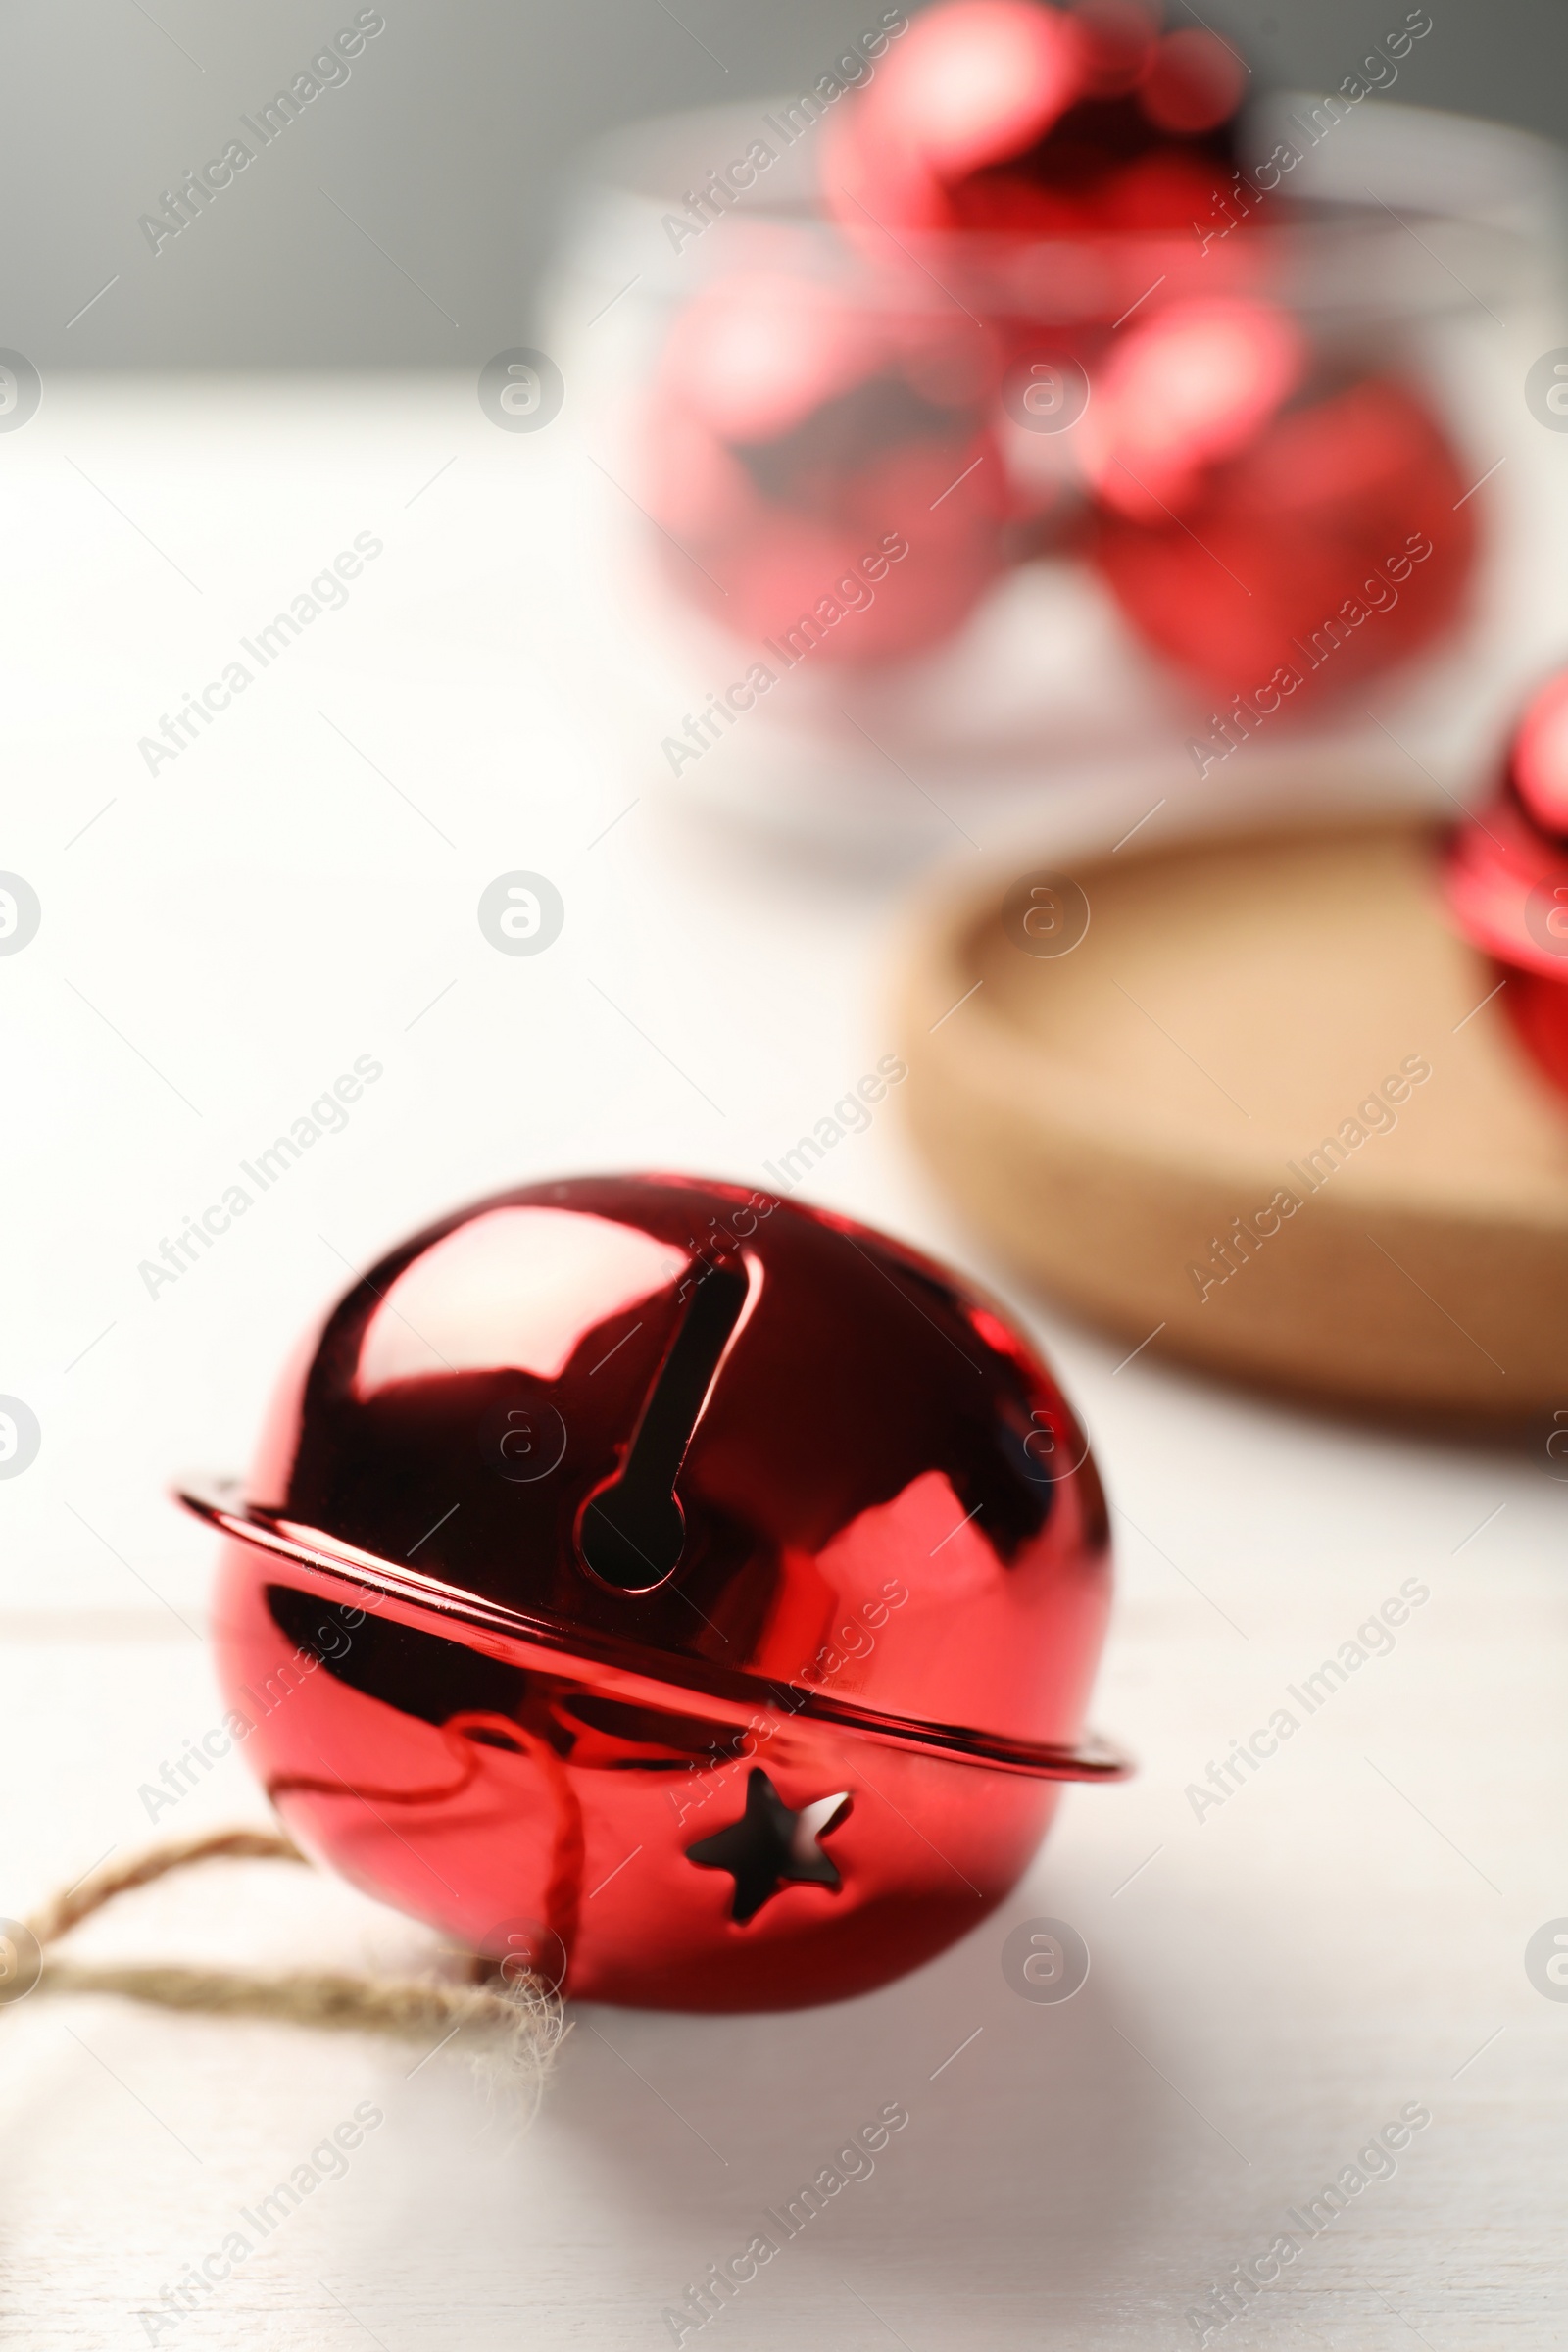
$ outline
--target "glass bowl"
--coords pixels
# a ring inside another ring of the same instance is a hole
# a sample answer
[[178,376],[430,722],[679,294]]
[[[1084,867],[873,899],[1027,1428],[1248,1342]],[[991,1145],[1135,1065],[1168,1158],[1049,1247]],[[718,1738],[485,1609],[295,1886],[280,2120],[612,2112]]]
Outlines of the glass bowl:
[[[575,193],[545,304],[544,339],[565,384],[561,462],[570,470],[571,545],[558,549],[557,659],[581,679],[602,746],[638,791],[659,786],[803,843],[883,861],[1034,825],[1108,772],[1181,777],[1248,803],[1293,793],[1353,747],[1358,763],[1447,804],[1522,682],[1557,648],[1564,618],[1542,514],[1560,493],[1553,437],[1521,395],[1531,365],[1555,338],[1561,173],[1556,150],[1524,134],[1413,108],[1285,95],[1253,112],[1242,151],[1299,160],[1272,198],[1254,172],[1183,234],[1115,233],[1037,240],[842,233],[819,209],[817,132],[796,135],[783,104],[709,111],[637,126],[593,151]],[[757,141],[778,152],[720,208]]]

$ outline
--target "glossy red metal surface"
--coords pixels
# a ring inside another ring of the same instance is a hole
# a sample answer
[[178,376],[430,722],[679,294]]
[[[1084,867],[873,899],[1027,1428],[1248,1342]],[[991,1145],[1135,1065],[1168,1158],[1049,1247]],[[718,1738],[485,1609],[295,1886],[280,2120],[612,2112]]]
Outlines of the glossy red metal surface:
[[1263,697],[1238,723],[1298,711],[1427,648],[1461,614],[1480,527],[1471,472],[1422,390],[1380,365],[1377,345],[1287,307],[1300,263],[1292,240],[1305,217],[1277,165],[1254,180],[1239,168],[1235,126],[1247,72],[1233,48],[1197,24],[1161,30],[1156,9],[1119,0],[1063,10],[1033,0],[949,0],[872,49],[877,70],[821,122],[819,199],[833,235],[801,242],[785,220],[735,222],[756,232],[674,318],[647,406],[638,496],[658,526],[649,546],[671,587],[753,652],[749,673],[665,745],[677,771],[808,656],[814,667],[898,662],[956,636],[1005,573],[1038,557],[1079,556],[1095,565],[1138,638],[1223,699]]
[[824,198],[850,237],[886,262],[887,228],[919,232],[971,231],[1024,240],[1100,231],[1190,231],[1193,219],[1205,219],[1235,161],[1228,123],[1245,92],[1245,67],[1225,42],[1194,25],[1161,35],[1155,16],[1126,0],[1106,0],[1069,13],[1028,0],[955,0],[922,15],[901,39],[862,95],[833,118],[824,137]]
[[[1158,505],[1128,480],[1121,453],[1140,417],[1145,439],[1151,430],[1145,409],[1103,441],[1102,499],[1092,552],[1130,622],[1155,648],[1226,695],[1268,695],[1270,709],[1297,708],[1422,650],[1458,616],[1473,565],[1477,525],[1455,451],[1415,387],[1386,375],[1303,388],[1290,402],[1246,398],[1240,362],[1218,412],[1222,420],[1251,412],[1253,425],[1228,450],[1213,446],[1214,428],[1197,417],[1188,445],[1193,462]],[[1256,304],[1250,374],[1283,391],[1292,379],[1273,336],[1261,333],[1267,307]],[[1148,330],[1157,360],[1166,328],[1157,320]],[[1213,454],[1201,462],[1205,432]]]
[[1109,1600],[1105,1511],[1086,1442],[1053,1379],[995,1308],[900,1245],[842,1219],[741,1188],[659,1175],[533,1186],[478,1204],[407,1242],[344,1295],[281,1383],[246,1494],[195,1500],[225,1532],[215,1633],[228,1703],[255,1727],[246,1746],[295,1836],[368,1890],[499,1958],[514,1957],[582,1996],[697,2010],[796,2006],[863,1990],[918,1963],[972,1927],[1014,1884],[1049,1821],[1060,1778],[1110,1778],[1120,1767],[1080,1736]]
[[808,655],[813,664],[866,664],[907,656],[956,630],[1002,566],[1005,489],[988,416],[1001,366],[996,339],[932,287],[878,305],[860,284],[839,285],[778,267],[731,271],[708,287],[676,319],[649,404],[643,485],[669,583],[736,636],[754,642],[763,678],[752,677],[750,700]]
[[1519,725],[1510,750],[1505,788],[1515,794],[1528,820],[1543,833],[1568,845],[1568,672],[1552,677],[1532,699]]
[[1510,742],[1498,796],[1451,834],[1444,862],[1447,905],[1456,926],[1494,960],[1504,986],[1501,1001],[1519,1038],[1547,1076],[1568,1091],[1568,673],[1558,673],[1532,697]]
[[1105,356],[1079,432],[1085,468],[1096,495],[1109,511],[1149,523],[1168,521],[1204,495],[1204,469],[1244,452],[1272,420],[1307,372],[1306,335],[1288,311],[1264,300],[1223,297],[1173,301],[1128,325]]
[[1501,974],[1509,983],[1501,1001],[1515,1032],[1540,1068],[1561,1089],[1568,1093],[1568,980],[1521,967],[1502,967]]

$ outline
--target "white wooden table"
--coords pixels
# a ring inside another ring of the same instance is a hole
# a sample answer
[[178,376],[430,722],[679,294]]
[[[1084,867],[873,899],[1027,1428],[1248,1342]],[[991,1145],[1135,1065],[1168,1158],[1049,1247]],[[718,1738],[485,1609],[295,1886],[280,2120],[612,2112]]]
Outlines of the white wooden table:
[[[744,2347],[1127,2347],[1209,2343],[1481,2352],[1562,2344],[1568,2009],[1526,1980],[1526,1940],[1567,1909],[1564,1494],[1538,1454],[1320,1422],[1181,1376],[1045,1315],[1034,1320],[1090,1425],[1118,1516],[1120,1597],[1094,1713],[1142,1765],[1123,1788],[1071,1790],[1034,1871],[998,1917],[915,1977],[841,2009],[721,2021],[585,2009],[531,2131],[485,2103],[459,2062],[281,2029],[166,2018],[103,2000],[0,2011],[0,2332],[29,2349],[131,2346],[652,2347],[674,2338],[664,2314],[891,2101],[910,2121],[703,2333]],[[209,1543],[163,1498],[179,1470],[242,1466],[271,1377],[297,1331],[357,1263],[443,1206],[549,1168],[679,1163],[752,1179],[886,1049],[877,992],[897,892],[701,829],[644,769],[607,764],[593,734],[593,672],[613,639],[565,659],[550,627],[582,493],[565,446],[494,433],[465,383],[391,390],[51,386],[37,418],[0,445],[6,518],[3,865],[38,890],[43,927],[0,971],[7,1053],[6,1281],[0,1386],[38,1414],[39,1458],[0,1489],[0,1701],[6,1733],[0,1913],[154,1834],[138,1789],[220,1712],[201,1630]],[[86,1950],[316,1962],[417,1956],[421,1935],[330,1883],[253,1864],[168,1886],[82,1934]],[[172,1286],[150,1296],[137,1268],[360,1054],[386,1069],[351,1117]],[[136,747],[362,533],[382,542],[349,591],[156,776]],[[975,1265],[883,1115],[823,1167],[814,1195]],[[1187,1792],[1411,1580],[1427,1597],[1225,1802],[1198,1809]],[[385,2119],[291,2217],[178,2319],[158,2299],[364,2102]],[[568,905],[558,947],[530,960],[496,956],[473,920],[483,884],[515,866],[551,874]],[[1004,1935],[1033,1914],[1067,1918],[1092,1949],[1089,1983],[1061,2007],[1018,1998],[999,1963]],[[1410,2107],[1431,2116],[1314,2236],[1292,2220]],[[159,1833],[265,1815],[238,1756],[157,1821]],[[1299,2242],[1278,2279],[1222,2328],[1209,2292],[1288,2231]]]

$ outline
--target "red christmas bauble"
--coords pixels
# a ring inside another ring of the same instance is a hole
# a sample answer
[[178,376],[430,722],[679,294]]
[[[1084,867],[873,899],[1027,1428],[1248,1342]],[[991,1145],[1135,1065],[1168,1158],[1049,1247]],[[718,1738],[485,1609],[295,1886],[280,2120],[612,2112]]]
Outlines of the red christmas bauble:
[[1568,842],[1568,671],[1554,676],[1532,697],[1510,746],[1503,782],[1504,793],[1516,800],[1523,817],[1540,833],[1558,842]]
[[[1088,413],[1101,504],[1090,552],[1129,621],[1158,651],[1225,695],[1288,697],[1292,708],[1410,656],[1434,640],[1458,615],[1472,566],[1477,529],[1463,472],[1439,422],[1415,389],[1392,376],[1366,375],[1336,386],[1306,383],[1285,400],[1301,369],[1290,357],[1290,321],[1264,304],[1174,305],[1115,358],[1101,419]],[[1162,362],[1201,373],[1229,340],[1239,356],[1229,388],[1218,385],[1209,416],[1200,399],[1163,416],[1154,396]],[[1232,332],[1220,333],[1213,313],[1230,313]]]
[[1079,455],[1097,501],[1111,514],[1157,525],[1203,498],[1206,470],[1247,451],[1300,382],[1309,364],[1305,337],[1290,312],[1261,300],[1218,298],[1177,302],[1125,328],[1102,354],[1090,403],[1078,431]]
[[999,1311],[920,1256],[850,1220],[742,1188],[671,1176],[599,1177],[531,1186],[479,1203],[407,1241],[345,1293],[281,1382],[246,1494],[186,1497],[225,1533],[215,1623],[220,1677],[270,1796],[300,1842],[375,1896],[586,1998],[719,2011],[807,2005],[874,1987],[946,1947],[1004,1898],[1037,1847],[1062,1779],[1109,1777],[1121,1768],[1080,1737],[1109,1599],[1106,1514],[1087,1445],[1055,1382]]
[[662,534],[657,546],[668,581],[736,637],[751,642],[774,679],[798,662],[864,664],[907,657],[959,626],[1000,567],[1006,490],[986,413],[998,367],[991,339],[960,313],[928,300],[869,299],[865,288],[772,270],[736,272],[710,285],[675,321],[649,409],[644,499]]
[[1229,44],[1197,25],[1161,35],[1155,15],[1128,0],[1107,0],[1068,13],[1028,0],[953,0],[922,15],[883,62],[876,78],[834,117],[824,138],[822,177],[826,203],[857,242],[890,262],[888,231],[971,231],[1028,240],[1107,230],[1186,233],[1228,181],[1233,159],[1227,124],[1243,95],[1247,69]]
[[1529,702],[1509,747],[1498,793],[1492,805],[1454,829],[1447,846],[1444,873],[1447,904],[1457,927],[1492,958],[1504,984],[1500,1001],[1522,1042],[1543,1070],[1559,1086],[1568,1090],[1568,671],[1549,679]]

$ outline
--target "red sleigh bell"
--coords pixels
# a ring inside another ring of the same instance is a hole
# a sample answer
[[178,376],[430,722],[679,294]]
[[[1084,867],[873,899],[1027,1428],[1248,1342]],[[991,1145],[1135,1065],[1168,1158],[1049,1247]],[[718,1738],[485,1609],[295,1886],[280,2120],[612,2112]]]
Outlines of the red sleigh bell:
[[701,2011],[783,2008],[842,1997],[887,1982],[965,1934],[1013,1886],[1050,1820],[1059,1780],[1115,1778],[1118,1761],[1080,1739],[1109,1599],[1105,1507],[1084,1437],[1054,1381],[996,1310],[904,1247],[845,1219],[732,1186],[670,1176],[600,1177],[527,1187],[479,1203],[410,1239],[345,1293],[280,1385],[247,1494],[184,1497],[226,1535],[215,1617],[220,1672],[270,1795],[300,1842],[370,1893],[581,1997]]
[[919,17],[870,85],[834,117],[826,134],[822,175],[825,199],[851,236],[873,251],[888,247],[888,232],[967,230],[1021,240],[1107,231],[1190,233],[1193,217],[1206,216],[1234,162],[1231,121],[1244,94],[1247,69],[1230,45],[1198,25],[1161,34],[1156,15],[1131,0],[1097,0],[1068,12],[1028,0],[951,0]]
[[644,489],[668,582],[739,639],[760,640],[761,668],[775,677],[802,660],[856,666],[908,658],[958,629],[1003,565],[1004,500],[987,406],[999,368],[994,338],[933,289],[872,291],[774,267],[733,270],[715,279],[676,318],[650,399]]
[[[1011,369],[1002,397],[1014,421],[1033,426],[1024,377],[1077,376],[1079,426],[1070,447],[1048,452],[1027,434],[1001,438],[1019,524],[1012,550],[1051,554],[1077,543],[1139,638],[1204,686],[1259,714],[1302,708],[1431,647],[1462,612],[1479,534],[1460,456],[1421,389],[1351,352],[1315,351],[1281,303],[1263,298],[1285,261],[1261,223],[1287,228],[1298,214],[1290,194],[1254,187],[1239,168],[1238,122],[1248,70],[1230,45],[1199,24],[1161,30],[1159,9],[1132,0],[1090,0],[1067,11],[1031,0],[950,0],[921,14],[866,85],[823,125],[822,198],[844,234],[886,272],[939,282],[991,328]],[[1086,495],[1080,511],[1060,492],[1076,468]],[[1203,223],[1228,223],[1211,257]]]
[[1311,373],[1306,341],[1286,311],[1259,300],[1176,302],[1133,328],[1106,368],[1084,425],[1085,452],[1098,504],[1090,553],[1129,620],[1153,647],[1224,694],[1288,693],[1297,705],[1415,654],[1449,626],[1461,609],[1478,538],[1458,458],[1420,391],[1393,375]]
[[1464,934],[1493,958],[1506,984],[1499,997],[1520,1038],[1542,1068],[1561,1087],[1568,1090],[1568,670],[1555,675],[1531,701],[1510,744],[1499,795],[1485,811],[1468,819],[1450,838],[1445,866],[1449,911]]

